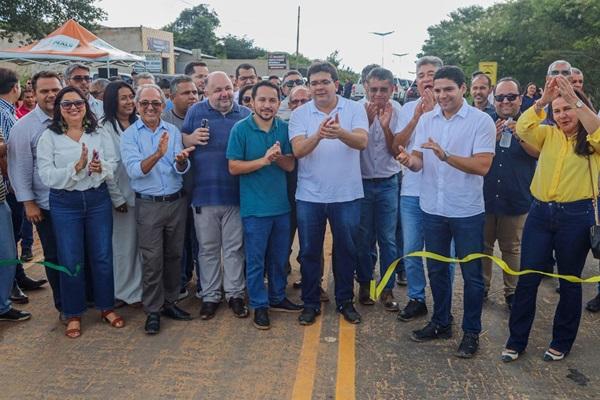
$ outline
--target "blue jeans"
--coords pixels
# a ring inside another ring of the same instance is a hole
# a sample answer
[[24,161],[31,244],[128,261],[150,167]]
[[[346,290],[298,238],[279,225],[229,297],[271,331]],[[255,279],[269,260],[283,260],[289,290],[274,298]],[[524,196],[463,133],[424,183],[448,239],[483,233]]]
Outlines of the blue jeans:
[[[401,219],[403,222],[403,234],[404,254],[409,254],[416,251],[424,250],[423,213],[420,207],[418,196],[401,196],[400,203]],[[423,261],[421,257],[409,257],[405,259],[405,268],[407,280],[407,295],[410,300],[416,300],[421,302],[425,302],[425,295],[426,279],[424,271]]]
[[[11,210],[6,201],[0,202],[0,238],[0,260],[17,259],[12,223]],[[4,314],[11,309],[11,304],[10,297],[11,291],[15,277],[16,265],[10,265],[6,266],[0,266],[0,314]]]
[[[589,229],[594,223],[592,200],[584,200],[566,203],[542,202],[534,200],[525,223],[522,240],[521,268],[553,272],[547,261],[555,251],[558,274],[580,276],[590,249]],[[520,276],[516,290],[509,322],[510,336],[505,347],[521,352],[526,348],[532,324],[535,317],[537,292],[542,275],[534,274]],[[554,318],[552,341],[549,346],[561,352],[569,352],[576,338],[581,317],[582,295],[581,283],[573,283],[560,279],[560,297]]]
[[[484,213],[470,217],[450,218],[423,213],[425,244],[427,250],[447,257],[451,257],[451,243],[454,238],[457,258],[462,258],[472,253],[481,253],[483,249],[483,233],[485,218]],[[481,319],[484,291],[484,285],[480,259],[460,264],[464,285],[464,309],[462,327],[464,332],[479,334],[481,330]],[[448,326],[450,322],[452,287],[450,271],[447,263],[429,259],[428,264],[428,273],[434,304],[434,311],[431,321],[441,326]]]
[[[61,302],[64,316],[68,318],[81,316],[86,309],[86,287],[85,272],[90,271],[92,276],[95,307],[101,310],[110,310],[114,308],[114,293],[112,243],[112,206],[106,185],[102,184],[99,188],[83,191],[51,190],[49,195],[51,214],[57,243],[58,257],[60,264],[68,268],[71,272],[75,272],[76,266],[80,265],[80,272],[75,276],[70,276],[64,273],[60,273],[60,282]],[[84,261],[87,255],[90,265],[88,269],[84,268]]]
[[[390,178],[376,181],[370,180],[363,180],[364,198],[359,201],[361,206],[359,234],[357,243],[358,257],[357,282],[365,284],[373,279],[372,243],[376,240],[379,246],[380,258],[380,277],[383,277],[387,269],[397,257],[396,238],[396,230],[398,218],[398,185],[397,176],[395,175]],[[395,282],[395,276],[393,275],[386,285],[386,289],[392,289]]]
[[297,200],[297,214],[300,249],[299,257],[301,265],[302,287],[302,297],[305,307],[320,309],[320,297],[321,259],[326,223],[329,219],[333,238],[333,270],[335,285],[335,296],[337,305],[339,306],[353,299],[353,277],[355,266],[357,262],[356,241],[360,219],[360,200],[335,203],[316,203]]
[[[404,249],[404,242],[403,227],[401,211],[401,199],[402,177],[402,173],[398,173],[397,176],[398,181],[397,210],[397,223],[395,236],[397,253],[396,258],[401,258],[405,254]],[[398,264],[397,268],[397,272],[400,271],[405,270],[405,261],[403,258]]]
[[[288,260],[290,221],[290,212],[282,215],[265,217],[246,217],[242,219],[244,234],[244,244],[246,259],[246,281],[250,307],[254,309],[267,307],[271,304],[279,304],[285,297],[285,289],[287,282],[286,264]],[[268,281],[268,292],[265,287],[264,280],[265,266],[267,271]]]

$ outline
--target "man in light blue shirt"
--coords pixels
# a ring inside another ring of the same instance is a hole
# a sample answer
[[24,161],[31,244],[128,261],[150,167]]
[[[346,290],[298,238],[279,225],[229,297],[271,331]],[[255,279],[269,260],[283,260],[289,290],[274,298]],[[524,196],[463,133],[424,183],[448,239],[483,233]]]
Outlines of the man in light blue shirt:
[[359,323],[362,317],[353,307],[353,277],[357,259],[355,239],[360,221],[360,200],[363,196],[363,191],[360,167],[360,150],[366,149],[368,138],[368,120],[364,106],[336,95],[338,75],[334,66],[326,62],[316,62],[308,69],[308,79],[313,100],[296,109],[292,114],[289,126],[289,135],[294,154],[298,160],[298,181],[296,195],[302,281],[302,298],[305,307],[299,318],[300,325],[312,325],[320,313],[320,292],[321,258],[326,221],[330,221],[333,238],[333,269],[335,280],[335,296],[338,310],[349,323]]
[[[37,169],[37,144],[40,137],[50,123],[54,112],[54,105],[57,93],[61,90],[62,86],[59,76],[55,72],[49,71],[42,71],[35,74],[31,80],[36,99],[37,105],[31,112],[17,121],[13,128],[8,144],[9,175],[16,200],[24,205],[24,213],[26,218],[36,225],[37,230],[43,249],[45,261],[58,264],[58,259],[55,236],[49,206],[49,188],[42,183]],[[59,272],[53,269],[46,268],[46,275],[52,289],[55,308],[61,312],[60,295]]]
[[[402,148],[398,157],[401,163],[413,171],[423,170],[420,197],[420,206],[424,213],[425,247],[429,251],[449,258],[451,242],[454,238],[457,256],[461,258],[473,253],[481,253],[483,248],[484,207],[483,188],[483,177],[490,169],[495,151],[496,126],[489,115],[467,104],[463,96],[466,90],[464,73],[458,67],[448,66],[439,69],[434,76],[434,95],[439,107],[423,115],[419,121],[413,150],[410,155]],[[462,327],[464,335],[456,355],[461,358],[472,358],[478,349],[484,291],[484,285],[480,259],[460,264],[464,281],[464,310]],[[431,321],[422,329],[413,331],[412,340],[419,342],[451,337],[450,309],[452,294],[451,279],[447,263],[430,259],[428,263],[428,271],[434,303],[434,311]]]
[[140,86],[136,94],[135,101],[140,118],[123,133],[121,140],[121,154],[123,163],[131,180],[132,189],[136,192],[136,213],[139,250],[142,258],[143,278],[142,302],[148,315],[145,326],[146,334],[157,334],[160,329],[160,312],[167,317],[178,320],[191,320],[191,315],[176,306],[180,288],[180,270],[186,218],[186,202],[181,175],[190,169],[189,155],[195,147],[183,149],[181,134],[175,126],[160,119],[167,99],[157,85],[149,84]]

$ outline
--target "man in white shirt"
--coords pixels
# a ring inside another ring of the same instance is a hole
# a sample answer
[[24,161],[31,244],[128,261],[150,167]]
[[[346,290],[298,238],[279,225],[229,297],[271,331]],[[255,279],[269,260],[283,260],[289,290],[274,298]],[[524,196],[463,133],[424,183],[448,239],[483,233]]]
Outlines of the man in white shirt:
[[104,116],[103,102],[97,99],[90,94],[90,85],[92,78],[90,75],[90,68],[84,64],[74,63],[68,66],[64,73],[65,86],[69,86],[74,87],[80,90],[88,102],[90,109],[99,121]]
[[[434,76],[434,94],[439,107],[423,116],[417,126],[415,145],[411,154],[401,147],[398,158],[401,163],[413,171],[423,171],[420,198],[420,206],[424,213],[424,227],[426,250],[449,258],[452,238],[455,242],[457,256],[461,258],[473,253],[481,253],[483,249],[484,210],[483,187],[483,177],[489,171],[495,151],[495,125],[490,116],[468,105],[463,97],[466,90],[464,73],[458,67],[448,66],[439,69]],[[480,260],[460,264],[464,282],[464,310],[462,327],[464,335],[456,355],[461,358],[472,358],[478,349],[484,289]],[[452,337],[450,317],[452,289],[448,263],[428,260],[428,272],[434,303],[434,311],[431,321],[422,329],[414,331],[410,339],[419,342]]]
[[330,222],[333,239],[333,269],[335,281],[335,296],[338,310],[349,323],[359,323],[362,319],[353,307],[353,272],[357,261],[355,240],[360,220],[360,199],[363,195],[360,167],[360,150],[366,149],[368,137],[368,119],[363,106],[336,95],[336,90],[339,83],[337,71],[334,66],[326,62],[315,62],[308,70],[308,79],[313,100],[295,110],[290,120],[289,135],[294,154],[298,160],[298,184],[296,194],[302,280],[302,299],[305,307],[299,318],[300,325],[309,325],[315,322],[316,316],[320,314],[319,288],[320,274],[320,264],[326,221]]

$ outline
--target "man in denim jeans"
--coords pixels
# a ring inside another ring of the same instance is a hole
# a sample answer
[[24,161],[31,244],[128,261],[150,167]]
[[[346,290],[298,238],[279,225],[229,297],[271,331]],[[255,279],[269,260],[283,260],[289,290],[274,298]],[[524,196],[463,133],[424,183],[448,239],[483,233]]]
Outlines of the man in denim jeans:
[[294,154],[298,159],[298,182],[296,194],[302,282],[302,297],[305,307],[299,318],[300,325],[311,325],[320,313],[319,283],[320,279],[320,265],[326,222],[330,222],[333,239],[333,270],[335,282],[335,296],[338,310],[350,323],[359,323],[362,319],[353,307],[353,272],[357,261],[356,246],[356,237],[360,220],[360,200],[363,196],[359,151],[366,148],[368,139],[368,119],[363,106],[335,94],[339,83],[337,71],[334,66],[326,62],[315,62],[308,70],[308,79],[313,100],[295,110],[290,120],[289,135]]
[[[262,81],[252,88],[252,97],[255,113],[238,122],[231,130],[226,155],[228,159],[229,171],[234,175],[240,175],[240,210],[244,233],[244,244],[246,256],[246,272],[247,288],[250,305],[254,310],[254,327],[265,330],[270,328],[268,310],[288,312],[298,312],[303,308],[291,302],[285,297],[286,277],[286,266],[288,257],[290,222],[290,206],[287,194],[286,172],[293,170],[295,163],[289,141],[287,124],[275,116],[280,102],[280,92],[278,87],[268,81]],[[268,276],[268,292],[265,286],[264,281],[265,269]]]
[[[434,76],[433,92],[439,107],[423,116],[417,126],[415,145],[411,154],[401,147],[398,157],[401,163],[413,171],[423,170],[420,200],[420,206],[424,213],[424,231],[426,250],[449,258],[452,238],[455,242],[457,257],[462,258],[472,253],[480,253],[483,249],[484,206],[483,189],[483,177],[489,171],[495,151],[495,124],[489,115],[467,104],[463,97],[466,90],[464,73],[458,67],[448,66],[438,69]],[[480,259],[460,264],[464,282],[464,310],[462,327],[464,335],[456,355],[462,358],[472,358],[478,349],[478,337],[481,330],[481,318],[484,290]],[[434,311],[431,321],[422,329],[414,331],[410,339],[419,342],[451,337],[451,309],[452,287],[448,263],[428,260],[428,272],[434,303]]]
[[[374,305],[369,293],[370,282],[373,278],[373,259],[371,255],[371,245],[376,239],[381,256],[380,265],[380,274],[382,278],[389,266],[396,258],[396,231],[398,219],[398,177],[400,166],[391,152],[394,134],[400,130],[398,115],[400,106],[393,104],[391,97],[393,93],[394,81],[392,71],[378,67],[370,70],[365,79],[368,101],[364,103],[370,124],[368,146],[360,155],[362,179],[365,196],[361,201],[361,217],[359,230],[357,279],[360,285],[359,302],[365,305]],[[392,290],[395,282],[393,274],[382,293],[381,301],[387,311],[398,311],[398,304],[394,301]]]
[[[394,149],[401,145],[410,153],[414,148],[416,128],[423,114],[434,109],[435,102],[433,91],[433,78],[437,70],[443,66],[442,60],[434,56],[425,56],[416,61],[417,87],[421,97],[415,101],[406,103],[400,111],[399,116],[401,129],[394,139]],[[415,172],[405,169],[403,177],[400,199],[400,216],[403,226],[403,249],[405,255],[416,251],[424,250],[423,213],[419,204],[419,198],[421,190],[421,171]],[[407,296],[409,301],[405,307],[398,315],[398,320],[406,322],[425,315],[429,312],[425,302],[425,293],[426,281],[422,257],[409,257],[404,260],[407,280]]]

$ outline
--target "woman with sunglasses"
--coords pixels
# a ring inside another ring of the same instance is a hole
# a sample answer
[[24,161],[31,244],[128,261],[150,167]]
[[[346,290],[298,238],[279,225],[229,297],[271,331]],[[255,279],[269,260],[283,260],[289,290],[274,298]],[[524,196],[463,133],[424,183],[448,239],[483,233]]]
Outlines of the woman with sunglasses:
[[122,132],[137,120],[136,110],[134,100],[136,94],[130,85],[122,81],[118,81],[108,84],[104,92],[104,116],[100,123],[100,132],[105,135],[114,146],[117,165],[113,179],[107,181],[108,188],[112,203],[113,228],[112,237],[114,280],[116,308],[125,304],[134,305],[140,304],[142,295],[142,273],[141,260],[138,253],[135,211],[135,195],[131,187],[129,178],[120,156],[120,144]]
[[[531,186],[531,192],[534,199],[524,226],[522,239],[521,268],[548,272],[548,261],[555,252],[558,274],[580,277],[590,248],[590,227],[594,225],[600,163],[600,120],[583,94],[575,91],[564,76],[548,78],[543,96],[529,109],[522,114],[517,123],[516,130],[520,138],[540,151],[538,163]],[[577,335],[581,315],[582,299],[581,284],[560,279],[560,299],[555,313],[552,340],[543,357],[545,361],[560,361],[569,353]],[[508,362],[516,360],[525,350],[535,315],[537,292],[542,276],[538,274],[527,274],[519,278],[509,321],[510,335],[502,355],[502,360]],[[553,125],[541,125],[546,116],[544,109],[547,105],[553,112]]]
[[243,87],[239,90],[238,104],[246,107],[253,111],[254,111],[251,94],[252,85],[248,85]]
[[[70,271],[60,273],[62,312],[67,319],[66,336],[73,339],[81,336],[81,317],[87,308],[86,302],[85,273],[91,273],[95,305],[101,312],[101,318],[115,328],[124,328],[124,320],[114,312],[114,292],[111,236],[112,232],[112,206],[105,180],[112,179],[116,157],[113,145],[102,135],[97,132],[97,121],[81,91],[73,87],[66,87],[57,94],[52,121],[47,130],[42,133],[37,146],[38,170],[42,182],[50,188],[49,202],[56,238],[59,263]],[[84,260],[89,262],[90,266],[84,266]]]

